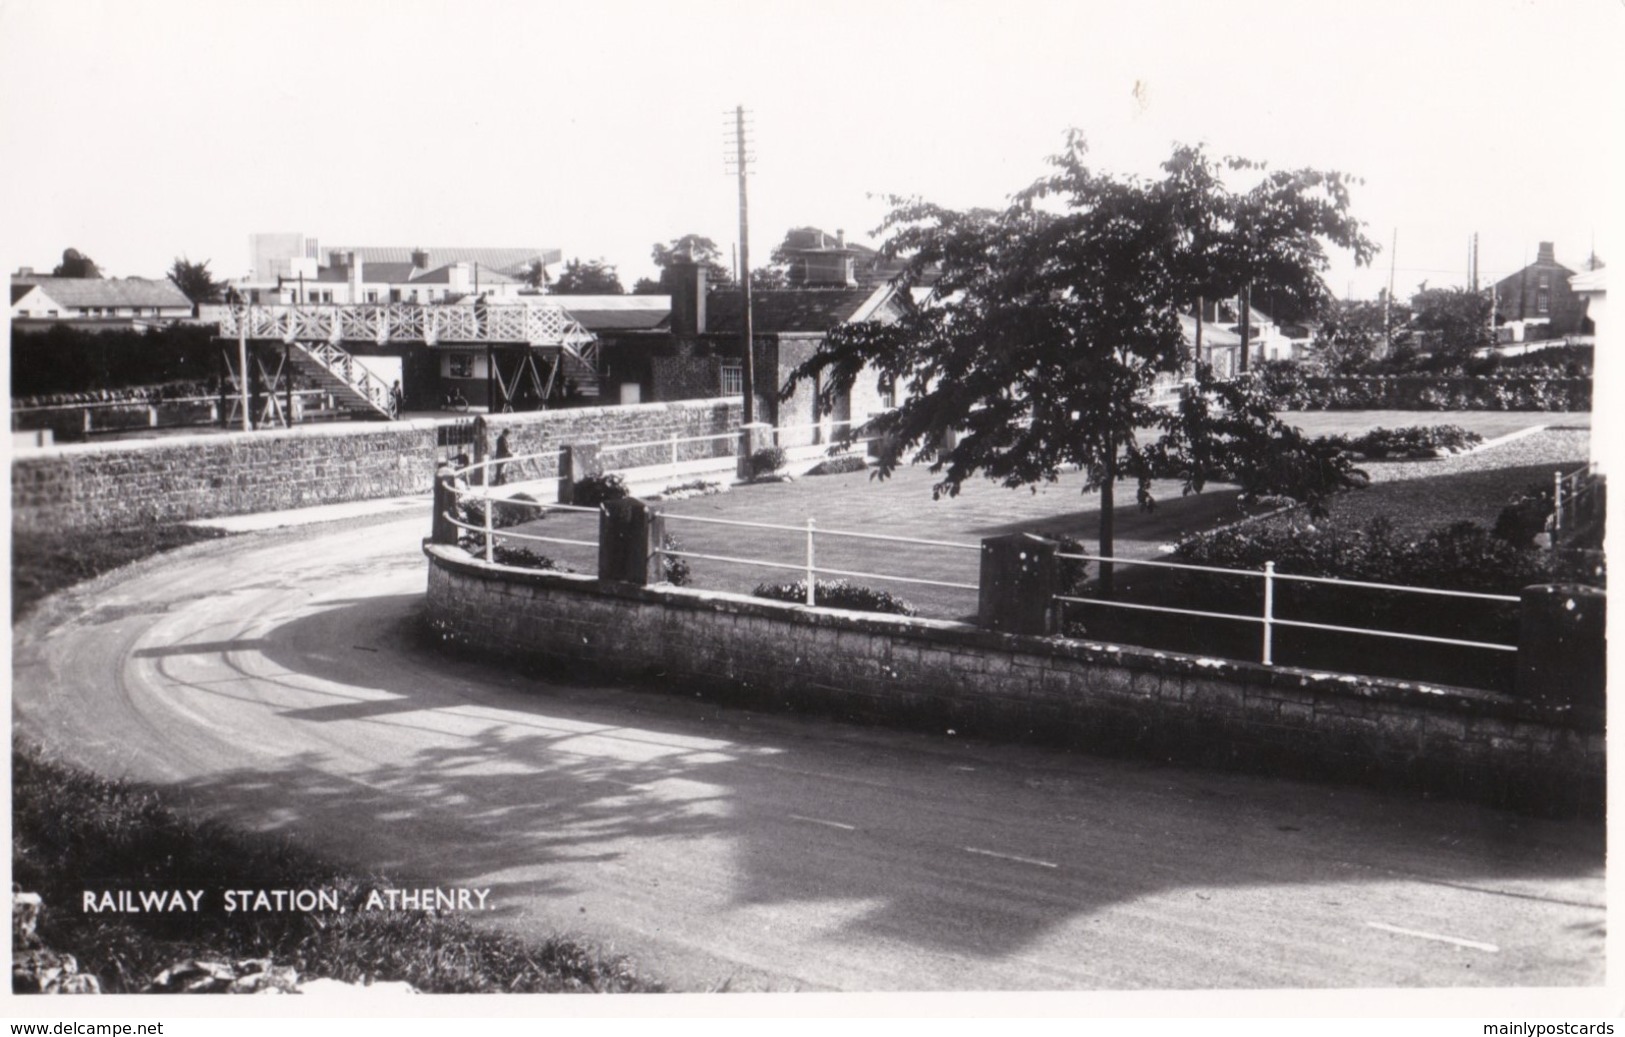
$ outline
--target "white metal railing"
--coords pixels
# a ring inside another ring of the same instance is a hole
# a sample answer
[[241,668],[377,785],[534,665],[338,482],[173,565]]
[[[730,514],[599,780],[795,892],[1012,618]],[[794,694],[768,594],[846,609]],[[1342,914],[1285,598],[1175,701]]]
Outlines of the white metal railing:
[[[1553,473],[1553,509],[1550,519],[1552,546],[1556,546],[1565,529],[1574,527],[1579,507],[1588,502],[1599,489],[1602,480],[1595,461],[1566,475],[1560,469]],[[1568,519],[1565,523],[1565,511]]]
[[[481,549],[484,561],[495,565],[496,534],[499,530],[495,523],[495,504],[521,508],[535,508],[539,519],[551,511],[598,514],[602,508],[539,502],[492,494],[492,467],[552,455],[544,454],[517,455],[504,458],[491,458],[452,470],[453,484],[453,511],[441,516],[458,530],[479,535],[482,541]],[[599,547],[597,539],[591,541],[518,532],[504,529],[501,533],[502,539],[595,548]],[[481,502],[481,522],[477,526],[461,519],[462,507],[469,501]],[[477,471],[480,477],[478,485],[470,485],[470,476]]]
[[882,542],[980,552],[981,545],[828,529],[818,529],[812,516],[801,526],[722,519],[662,512],[668,526],[674,521],[805,534],[804,558],[796,562],[711,554],[670,548],[662,545],[658,552],[661,556],[696,559],[781,570],[802,572],[805,580],[805,602],[809,607],[817,604],[816,582],[819,575],[881,580],[891,582],[962,590],[977,591],[980,585],[891,574],[823,567],[817,564],[816,540],[818,536]]
[[[638,450],[651,450],[664,447],[669,450],[669,463],[675,465],[680,462],[680,449],[684,444],[704,442],[726,442],[730,444],[736,443],[739,435],[737,431],[708,434],[693,436],[678,436],[674,434],[664,439],[611,445],[600,447],[599,455]],[[724,455],[716,459],[720,460],[732,455]],[[697,460],[714,459],[708,457]]]
[[1374,582],[1278,573],[1272,560],[1265,563],[1261,571],[1110,557],[1078,553],[1058,553],[1055,557],[1060,560],[1096,562],[1102,565],[1133,565],[1234,576],[1263,580],[1263,607],[1260,615],[1224,613],[1056,594],[1055,601],[1260,624],[1262,638],[1260,660],[1266,666],[1273,665],[1273,640],[1275,627],[1292,627],[1499,651],[1517,652],[1517,646],[1396,631],[1318,623],[1283,618],[1275,614],[1276,583],[1286,581],[1516,604],[1522,599],[1513,596],[1379,583]]

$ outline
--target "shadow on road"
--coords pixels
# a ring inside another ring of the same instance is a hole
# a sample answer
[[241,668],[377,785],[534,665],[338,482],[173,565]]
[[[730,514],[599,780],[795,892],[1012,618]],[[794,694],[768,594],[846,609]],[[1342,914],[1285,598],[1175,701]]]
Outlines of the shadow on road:
[[[221,770],[176,787],[189,804],[252,828],[285,832],[409,882],[493,886],[497,904],[572,894],[571,869],[587,866],[684,872],[718,887],[727,907],[824,904],[841,915],[840,934],[992,958],[1019,952],[1058,925],[1175,891],[1405,881],[1588,906],[1601,899],[1602,826],[1531,819],[1467,805],[1423,802],[1361,790],[1173,768],[719,707],[681,688],[637,690],[519,677],[499,664],[447,658],[419,640],[419,594],[350,601],[271,627],[254,641],[178,645],[138,653],[170,661],[181,653],[235,657],[242,672],[258,675],[256,733],[314,747],[282,759]],[[175,695],[241,695],[231,685],[176,684]],[[377,651],[342,651],[336,641],[371,644]],[[657,843],[669,852],[659,861],[645,855]]]

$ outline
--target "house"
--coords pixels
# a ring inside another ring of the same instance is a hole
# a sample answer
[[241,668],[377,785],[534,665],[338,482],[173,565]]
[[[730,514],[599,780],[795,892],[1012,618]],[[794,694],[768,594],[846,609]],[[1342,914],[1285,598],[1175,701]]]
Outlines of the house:
[[1570,291],[1581,300],[1586,324],[1590,327],[1592,335],[1601,338],[1605,324],[1606,267],[1599,266],[1595,269],[1572,276],[1568,282]]
[[[1522,322],[1526,325],[1543,322],[1547,338],[1589,333],[1583,299],[1573,291],[1570,280],[1579,270],[1561,263],[1555,257],[1553,242],[1540,242],[1534,262],[1498,281],[1492,287],[1497,323]],[[1594,257],[1589,261],[1588,269],[1598,265]]]
[[487,247],[321,246],[316,239],[300,233],[258,233],[250,236],[252,274],[231,284],[237,295],[248,302],[329,303],[446,302],[468,293],[506,299],[528,290],[527,272],[536,264],[547,265],[559,262],[563,254],[557,249],[533,247]]
[[[295,259],[289,264],[290,274],[278,276],[275,292],[276,301],[286,304],[367,304],[406,303],[432,304],[453,303],[467,297],[482,297],[492,300],[515,300],[529,288],[527,280],[493,267],[482,267],[480,261],[461,259],[435,266],[429,249],[412,250],[407,261],[388,260],[366,261],[361,250],[333,251],[328,265],[318,266],[313,259]],[[463,250],[477,254],[482,250]]]
[[790,230],[774,257],[785,264],[787,283],[793,287],[876,287],[890,281],[906,267],[906,260],[884,257],[877,250],[845,239],[844,230],[839,230],[832,236],[817,228],[803,227]]
[[[624,402],[652,402],[739,395],[743,392],[743,300],[739,287],[710,288],[703,266],[681,265],[671,267],[671,296],[554,296],[600,343],[601,375],[605,393]],[[756,290],[751,294],[757,419],[777,425],[809,426],[798,437],[782,440],[788,444],[816,441],[811,426],[826,421],[860,420],[891,406],[891,393],[875,375],[861,378],[831,414],[818,414],[816,387],[803,382],[789,400],[777,397],[794,369],[813,354],[831,330],[839,325],[873,320],[891,322],[901,317],[903,301],[890,285],[860,286],[827,283],[844,276],[843,266],[813,267],[815,283],[794,289]]]
[[13,328],[20,331],[40,330],[58,322],[95,330],[153,326],[194,317],[193,303],[170,281],[135,278],[68,278],[36,275],[25,267],[11,278],[11,316]]

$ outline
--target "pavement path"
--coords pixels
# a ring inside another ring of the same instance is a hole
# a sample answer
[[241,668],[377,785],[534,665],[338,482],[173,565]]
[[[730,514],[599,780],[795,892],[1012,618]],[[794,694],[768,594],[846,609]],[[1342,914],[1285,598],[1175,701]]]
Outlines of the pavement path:
[[412,885],[491,887],[492,910],[478,920],[532,936],[568,933],[635,957],[645,971],[689,990],[956,990],[1560,986],[1604,982],[1603,828],[1372,792],[1123,761],[720,708],[682,687],[643,691],[519,677],[499,664],[446,658],[421,640],[427,517],[388,514],[193,545],[51,598],[14,630],[14,716],[19,731],[98,771],[160,784],[183,805],[256,830],[279,832]]

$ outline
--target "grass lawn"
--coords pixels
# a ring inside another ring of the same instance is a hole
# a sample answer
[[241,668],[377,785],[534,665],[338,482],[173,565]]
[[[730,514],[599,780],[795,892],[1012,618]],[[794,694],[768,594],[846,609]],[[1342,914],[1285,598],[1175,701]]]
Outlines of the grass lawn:
[[[975,614],[981,538],[1016,532],[1064,534],[1084,542],[1089,552],[1097,550],[1098,494],[1083,494],[1083,475],[1074,472],[1039,490],[1008,489],[982,479],[966,485],[958,497],[932,500],[931,487],[937,479],[922,467],[907,467],[882,483],[865,472],[803,477],[793,482],[745,485],[724,493],[664,504],[668,530],[688,551],[715,556],[777,562],[784,569],[692,558],[694,587],[749,594],[759,583],[792,581],[804,575],[807,519],[814,519],[816,563],[820,569],[882,575],[847,577],[853,582],[888,590],[910,601],[924,617],[960,619]],[[1138,509],[1130,486],[1117,494],[1117,556],[1153,557],[1186,532],[1213,528],[1238,518],[1234,487],[1211,486],[1201,494],[1181,497],[1179,483],[1165,482],[1153,488],[1159,504],[1149,513]],[[596,521],[592,516],[555,513],[544,521],[513,527],[513,532],[596,541]],[[596,549],[552,544],[529,544],[531,548],[585,573],[596,570]],[[832,535],[837,531],[936,541],[952,546],[926,546]],[[702,519],[756,522],[795,529],[764,530],[706,523]],[[926,586],[881,576],[898,576],[969,585],[972,589]]]
[[[885,577],[907,577],[975,587],[979,568],[978,543],[985,537],[1015,532],[1068,535],[1083,542],[1088,553],[1097,551],[1098,495],[1082,493],[1083,477],[1075,472],[1037,490],[1011,490],[983,479],[967,483],[958,497],[932,500],[933,474],[911,465],[882,483],[864,472],[801,478],[793,482],[745,485],[724,493],[664,504],[668,529],[687,551],[714,556],[775,562],[780,568],[692,558],[693,587],[748,593],[761,582],[790,582],[804,575],[807,519],[814,519],[817,568],[867,574],[845,578],[901,595],[927,617],[961,619],[976,612],[976,590],[923,585]],[[1493,438],[1536,425],[1556,425],[1575,431],[1545,432],[1473,454],[1435,460],[1367,463],[1374,485],[1337,498],[1332,520],[1360,525],[1376,514],[1386,515],[1403,531],[1419,533],[1461,518],[1491,524],[1510,495],[1550,476],[1555,464],[1569,470],[1587,457],[1589,414],[1385,412],[1312,412],[1290,415],[1320,433],[1428,423],[1457,423]],[[1211,529],[1240,519],[1234,486],[1211,486],[1203,493],[1183,497],[1176,482],[1155,485],[1156,508],[1139,511],[1130,486],[1118,488],[1116,556],[1153,559],[1182,535]],[[515,532],[596,542],[593,516],[555,514],[544,521],[513,528]],[[583,573],[596,570],[596,549],[554,544],[527,545]],[[948,546],[928,546],[834,536],[837,531],[936,541]],[[794,529],[764,530],[705,523],[701,519],[764,523]]]

